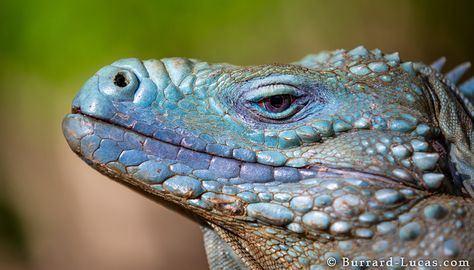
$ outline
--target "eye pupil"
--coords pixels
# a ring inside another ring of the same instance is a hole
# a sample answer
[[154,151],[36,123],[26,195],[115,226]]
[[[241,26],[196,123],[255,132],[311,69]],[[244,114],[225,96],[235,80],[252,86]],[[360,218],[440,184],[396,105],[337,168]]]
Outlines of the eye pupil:
[[263,99],[259,102],[261,106],[262,107],[268,111],[274,113],[282,112],[289,108],[295,99],[290,95],[273,95],[275,96],[268,97]]
[[280,95],[276,95],[278,96],[272,96],[270,99],[270,103],[273,107],[278,108],[280,108],[283,104],[284,100],[282,96]]
[[120,72],[116,74],[113,81],[115,85],[122,88],[127,86],[129,83],[129,81],[123,73]]

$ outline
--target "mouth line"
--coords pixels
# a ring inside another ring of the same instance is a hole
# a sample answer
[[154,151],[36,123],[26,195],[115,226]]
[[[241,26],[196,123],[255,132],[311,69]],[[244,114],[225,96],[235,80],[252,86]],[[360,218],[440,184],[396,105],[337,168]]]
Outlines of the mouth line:
[[[404,187],[417,189],[421,189],[414,184],[408,183],[399,179],[384,175],[377,174],[360,170],[348,168],[340,168],[325,164],[313,164],[302,167],[276,166],[267,165],[256,162],[240,161],[243,163],[251,163],[274,168],[289,168],[296,169],[301,177],[292,181],[287,182],[294,182],[317,177],[340,177],[348,179],[353,178],[363,180],[367,180],[375,184],[383,184],[395,187]],[[220,156],[203,151],[193,149],[177,144],[170,143],[142,133],[125,126],[112,122],[107,119],[103,119],[83,113],[78,107],[73,107],[70,112],[88,118],[95,122],[102,122],[124,130],[127,132],[133,133],[148,139],[155,140],[161,143],[175,146],[191,151],[208,155],[211,157],[220,157]],[[236,159],[228,157],[223,157],[221,158],[236,160]],[[274,178],[273,181],[277,181]]]

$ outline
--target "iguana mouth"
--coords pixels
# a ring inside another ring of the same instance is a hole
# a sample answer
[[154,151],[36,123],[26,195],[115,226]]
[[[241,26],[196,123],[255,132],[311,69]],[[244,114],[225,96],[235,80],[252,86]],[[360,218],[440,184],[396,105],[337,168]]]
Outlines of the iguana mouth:
[[[192,150],[155,139],[128,128],[86,115],[76,109],[73,114],[66,116],[63,125],[64,132],[71,149],[90,165],[108,177],[137,191],[165,206],[201,222],[211,220],[220,226],[227,222],[262,222],[279,226],[286,226],[296,219],[295,214],[285,206],[272,202],[272,200],[283,200],[291,192],[310,195],[316,199],[314,203],[324,207],[329,203],[330,197],[336,198],[336,194],[344,194],[333,203],[343,218],[350,218],[354,211],[359,212],[363,210],[351,210],[366,204],[380,205],[374,207],[387,207],[396,215],[402,213],[412,205],[431,194],[406,186],[394,179],[366,172],[316,165],[308,166],[304,168],[278,167],[234,160]],[[329,225],[329,216],[324,215],[322,229],[326,230]],[[306,236],[311,239],[318,239],[320,232]],[[295,178],[281,179],[282,175],[291,173]],[[294,209],[307,209],[295,203]],[[219,219],[213,219],[211,215],[219,215]],[[229,171],[234,171],[234,178],[229,175]],[[139,153],[144,153],[141,160]],[[341,237],[348,237],[343,232]],[[302,230],[294,228],[298,233]]]
[[[339,178],[364,180],[374,183],[383,184],[394,187],[401,187],[420,188],[415,185],[389,176],[355,169],[332,166],[325,164],[312,164],[298,168],[286,166],[273,166],[257,163],[259,162],[247,162],[225,157],[221,157],[204,151],[200,151],[171,143],[147,135],[128,127],[113,122],[107,119],[103,119],[85,114],[78,107],[73,107],[72,110],[73,115],[78,115],[92,122],[103,125],[107,125],[111,128],[120,129],[125,133],[133,134],[141,137],[143,141],[141,145],[143,151],[148,154],[156,157],[159,162],[169,163],[170,162],[176,162],[189,167],[194,171],[192,174],[202,180],[213,180],[218,179],[223,182],[231,184],[256,183],[266,183],[275,181],[284,182],[295,182],[307,179],[316,178]],[[141,179],[150,184],[154,184],[154,180]],[[176,172],[169,175],[169,177],[175,174],[182,174],[182,172]],[[77,153],[83,157],[85,153]],[[225,171],[225,168],[233,171],[234,172]],[[161,149],[164,153],[158,153]],[[131,166],[136,166],[140,164],[134,164]],[[129,150],[139,150],[137,149],[126,149]],[[200,163],[195,163],[197,159]]]

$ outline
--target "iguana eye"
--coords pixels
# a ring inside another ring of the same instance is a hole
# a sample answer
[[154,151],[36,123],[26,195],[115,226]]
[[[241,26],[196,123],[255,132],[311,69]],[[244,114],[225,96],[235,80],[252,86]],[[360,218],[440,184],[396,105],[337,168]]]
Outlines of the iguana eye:
[[279,113],[284,111],[290,108],[296,97],[293,96],[288,94],[285,94],[281,95],[276,95],[269,97],[264,98],[258,101],[259,106],[263,109],[267,110],[268,112],[275,113]]
[[288,84],[269,84],[265,85],[260,85],[245,93],[243,99],[247,101],[247,107],[260,121],[277,120],[284,120],[289,118],[295,114],[304,107],[307,99],[305,93],[296,87]]

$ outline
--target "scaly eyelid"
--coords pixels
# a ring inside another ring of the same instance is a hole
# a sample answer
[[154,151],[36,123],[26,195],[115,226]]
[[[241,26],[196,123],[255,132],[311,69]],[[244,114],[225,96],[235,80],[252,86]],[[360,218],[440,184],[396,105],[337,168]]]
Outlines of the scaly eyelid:
[[287,109],[281,112],[275,112],[275,113],[267,111],[267,110],[256,103],[251,103],[251,108],[261,116],[273,120],[278,120],[287,118],[293,115],[297,112],[297,105],[294,103]]
[[244,96],[244,99],[251,102],[258,102],[263,99],[274,96],[279,95],[289,95],[295,98],[301,97],[302,93],[300,93],[299,89],[293,86],[285,84],[270,84],[268,85],[264,85],[254,89],[249,90]]

